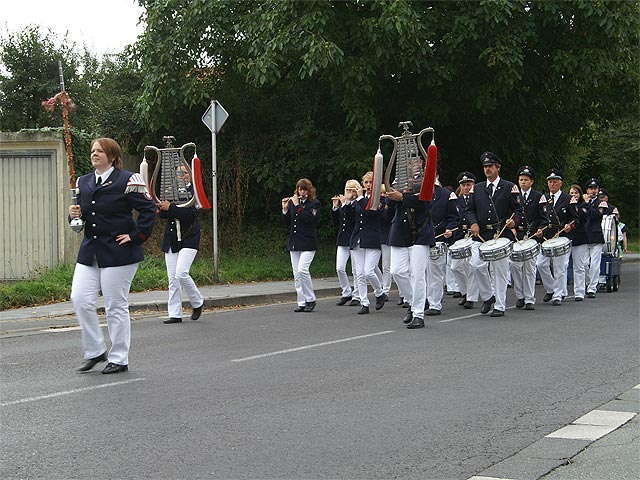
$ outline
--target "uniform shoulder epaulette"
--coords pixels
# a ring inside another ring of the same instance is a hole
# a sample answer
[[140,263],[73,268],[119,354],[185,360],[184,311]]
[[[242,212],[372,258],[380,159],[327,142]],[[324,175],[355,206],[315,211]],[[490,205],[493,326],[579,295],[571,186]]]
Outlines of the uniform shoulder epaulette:
[[540,204],[546,204],[547,202],[547,200],[544,194],[542,194],[539,201]]
[[475,185],[473,185],[470,189],[468,193],[471,194],[475,193],[474,192],[474,189]]
[[449,200],[457,200],[458,197],[456,196],[455,192],[451,192],[449,196]]
[[520,194],[520,191],[517,185],[514,184],[512,188],[510,193],[513,194]]
[[125,194],[133,193],[137,193],[148,194],[147,186],[141,174],[139,173],[134,173],[128,178],[127,186],[125,190]]
[[598,208],[608,208],[608,206],[607,202],[603,201],[602,200],[598,206]]

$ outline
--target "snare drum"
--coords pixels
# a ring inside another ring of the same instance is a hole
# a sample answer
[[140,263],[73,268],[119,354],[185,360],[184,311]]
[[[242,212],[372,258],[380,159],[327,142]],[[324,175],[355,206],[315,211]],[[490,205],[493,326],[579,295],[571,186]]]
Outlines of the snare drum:
[[457,240],[449,249],[452,259],[462,259],[471,257],[472,253],[472,248],[473,240],[470,238],[462,238],[464,239]]
[[556,257],[564,255],[570,252],[571,250],[572,241],[566,237],[556,237],[558,238],[549,239],[542,243],[542,252],[543,256],[548,257]]
[[603,252],[604,254],[616,257],[617,253],[618,235],[617,220],[615,215],[604,215],[601,224],[604,239]]
[[447,253],[447,245],[443,242],[436,242],[435,246],[430,248],[430,259],[432,260],[436,260]]
[[480,255],[483,261],[496,261],[507,257],[511,254],[513,246],[513,242],[507,238],[502,237],[500,238],[490,240],[484,243],[479,247]]
[[515,242],[513,245],[513,249],[510,257],[512,261],[517,262],[523,262],[537,257],[540,251],[540,244],[536,240],[532,239],[528,239],[521,242]]

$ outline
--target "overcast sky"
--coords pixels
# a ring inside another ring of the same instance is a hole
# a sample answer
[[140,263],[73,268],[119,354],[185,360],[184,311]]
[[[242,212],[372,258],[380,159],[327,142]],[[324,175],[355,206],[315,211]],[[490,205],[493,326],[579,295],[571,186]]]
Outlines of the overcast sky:
[[0,17],[0,35],[5,39],[8,32],[14,33],[29,25],[34,24],[49,28],[58,35],[58,43],[65,33],[69,32],[69,38],[80,47],[85,44],[90,51],[97,54],[120,53],[126,45],[134,43],[138,35],[144,31],[143,25],[137,25],[139,17],[144,10],[133,0],[1,0]]

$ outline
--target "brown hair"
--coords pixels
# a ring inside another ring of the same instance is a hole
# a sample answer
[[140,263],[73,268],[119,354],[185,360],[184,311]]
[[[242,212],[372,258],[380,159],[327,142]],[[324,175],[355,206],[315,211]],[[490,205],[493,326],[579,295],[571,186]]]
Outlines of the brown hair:
[[306,178],[302,178],[297,181],[295,191],[296,195],[299,187],[306,189],[308,193],[308,199],[312,201],[316,199],[316,189],[310,180]]
[[119,144],[114,140],[110,138],[103,137],[93,140],[91,144],[91,149],[95,143],[99,143],[102,148],[107,156],[107,157],[111,162],[114,168],[118,169],[122,169],[122,150]]
[[577,190],[579,193],[580,199],[582,199],[583,193],[583,191],[580,185],[576,184],[572,184],[570,187],[569,191],[572,189]]

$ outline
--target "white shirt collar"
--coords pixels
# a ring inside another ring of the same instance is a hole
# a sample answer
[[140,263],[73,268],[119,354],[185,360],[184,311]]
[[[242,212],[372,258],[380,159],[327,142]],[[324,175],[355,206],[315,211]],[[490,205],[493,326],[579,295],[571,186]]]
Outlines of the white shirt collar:
[[499,176],[492,182],[487,179],[487,189],[491,183],[492,184],[494,185],[494,189],[497,189],[498,184],[500,180],[500,178]]
[[102,178],[102,179],[101,183],[104,184],[112,172],[113,172],[114,168],[112,165],[108,170],[101,174],[101,175],[97,173],[97,171],[93,172],[95,173],[95,178],[97,184],[98,178]]

